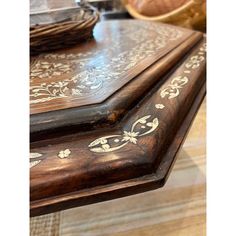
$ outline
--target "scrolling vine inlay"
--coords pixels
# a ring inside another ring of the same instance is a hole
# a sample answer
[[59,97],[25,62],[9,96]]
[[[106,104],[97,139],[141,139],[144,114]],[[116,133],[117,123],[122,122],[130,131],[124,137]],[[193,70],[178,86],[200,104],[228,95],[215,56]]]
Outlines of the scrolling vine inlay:
[[[31,65],[30,77],[32,82],[37,81],[31,84],[30,91],[30,103],[33,104],[43,103],[51,100],[70,97],[82,97],[98,92],[105,82],[119,80],[121,77],[126,75],[128,71],[135,68],[142,61],[159,54],[160,50],[164,48],[172,42],[182,37],[184,30],[166,25],[154,25],[147,22],[139,22],[138,28],[128,27],[119,32],[119,37],[124,37],[123,40],[114,39],[111,47],[102,48],[102,50],[96,49],[83,53],[56,53],[44,54],[38,57]],[[117,55],[111,57],[108,55]],[[98,41],[99,44],[99,36]]]
[[160,96],[163,98],[167,96],[169,100],[178,96],[180,92],[180,89],[182,89],[184,85],[188,83],[189,79],[187,75],[191,73],[191,68],[193,70],[199,68],[201,63],[205,60],[205,57],[203,56],[206,51],[206,44],[203,44],[202,48],[201,46],[197,54],[191,57],[189,61],[185,64],[185,68],[190,69],[190,70],[184,70],[183,74],[180,75],[173,78],[169,85],[161,91]]
[[[138,139],[143,136],[147,135],[157,130],[159,125],[159,121],[157,116],[153,117],[149,114],[140,118],[134,122],[129,130],[123,130],[121,134],[117,134],[105,136],[96,139],[89,144],[88,143],[88,147],[91,152],[99,153],[103,153],[110,152],[120,149],[128,144],[128,143],[137,144]],[[192,71],[198,69],[203,61],[205,60],[206,44],[204,43],[199,49],[197,53],[188,60],[183,66],[183,70],[181,74],[174,76],[170,83],[160,91],[160,96],[163,100],[166,96],[169,99],[173,99],[180,95],[180,92],[189,81],[191,78],[190,76]],[[30,157],[31,161],[30,167],[33,167],[42,161],[37,159],[43,155],[39,153],[31,153]],[[56,156],[62,159],[70,156],[72,152],[70,149],[66,148],[65,150],[61,150]],[[159,104],[155,104],[155,109],[161,110],[166,107],[161,103],[157,103]]]
[[[157,129],[159,122],[157,117],[151,118],[151,115],[147,115],[142,117],[133,123],[132,128],[128,131],[124,130],[122,135],[111,135],[99,138],[89,144],[90,151],[100,153],[105,152],[109,152],[117,150],[123,147],[129,143],[137,144],[137,142],[138,138],[146,135],[153,132],[153,131]],[[158,109],[163,109],[165,106],[162,104],[157,104],[154,106]],[[149,121],[147,120],[152,119]]]
[[[147,115],[137,120],[132,126],[131,131],[123,131],[123,135],[111,135],[102,137],[97,139],[89,144],[90,151],[99,153],[104,152],[111,152],[119,149],[123,147],[130,142],[136,145],[137,141],[137,138],[148,134],[154,131],[158,127],[159,123],[157,116],[150,122],[146,122],[152,115]],[[180,95],[180,90],[188,83],[189,79],[185,74],[190,74],[192,70],[199,68],[201,63],[205,60],[204,53],[206,50],[206,44],[203,44],[200,48],[197,54],[191,57],[184,65],[184,67],[190,70],[185,70],[182,75],[175,76],[167,87],[161,90],[160,95],[162,99],[168,95],[168,99],[172,99]],[[163,109],[165,106],[162,104],[157,104],[154,106],[158,109]],[[137,130],[135,130],[137,124],[144,124]],[[151,128],[146,131],[142,132],[141,129],[144,129],[148,127]],[[118,142],[118,146],[114,145]]]

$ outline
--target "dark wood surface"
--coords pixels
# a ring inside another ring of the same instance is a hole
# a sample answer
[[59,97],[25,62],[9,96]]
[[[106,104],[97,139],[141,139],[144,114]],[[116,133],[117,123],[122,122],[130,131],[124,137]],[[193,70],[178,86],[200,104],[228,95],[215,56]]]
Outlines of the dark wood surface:
[[112,21],[112,22],[100,22],[95,29],[94,38],[85,44],[81,44],[71,49],[63,50],[31,58],[30,107],[31,112],[30,123],[30,136],[32,141],[51,136],[59,135],[66,132],[95,129],[114,124],[126,114],[137,102],[163,75],[169,71],[171,67],[176,66],[177,61],[202,37],[201,33],[162,24],[151,24],[146,22],[136,21]]
[[[142,81],[145,93],[134,100],[126,107],[130,107],[119,118],[114,115],[115,124],[111,118],[113,125],[94,130],[82,130],[75,133],[71,129],[71,133],[54,137],[45,136],[36,141],[31,143],[31,178],[30,182],[31,214],[37,215],[68,208],[123,196],[160,187],[164,184],[176,155],[183,141],[187,131],[205,94],[205,39],[198,43],[202,35],[192,33],[191,44],[185,40],[185,46],[180,47],[180,51],[173,51],[175,60],[170,55],[156,67],[160,69],[162,65],[169,68],[156,79],[155,65],[138,77],[136,81]],[[107,104],[115,104],[124,91],[132,93],[132,88],[135,88],[135,83],[130,83],[108,99]],[[146,85],[147,77],[151,86]],[[125,90],[130,85],[131,90]],[[193,47],[190,52],[190,44]],[[168,62],[173,62],[169,66]]]
[[204,99],[191,126],[183,145],[178,153],[177,159],[172,170],[167,182],[162,188],[126,197],[84,206],[35,217],[31,217],[30,224],[31,236],[38,236],[55,235],[55,231],[59,232],[57,236],[74,235],[91,235],[134,236],[177,236],[201,236],[206,235],[205,231],[206,199],[206,127],[206,99]]
[[95,27],[94,34],[94,39],[71,49],[64,50],[48,54],[42,54],[38,57],[32,58],[30,76],[31,80],[30,87],[30,109],[32,114],[87,105],[96,104],[103,101],[139,74],[145,69],[179,45],[185,40],[193,34],[193,31],[162,24],[152,24],[148,22],[125,20],[123,21],[115,21],[101,22]]
[[137,102],[141,97],[145,96],[145,94],[154,84],[158,82],[163,75],[169,72],[170,68],[177,67],[177,63],[202,37],[202,33],[194,32],[191,36],[176,48],[145,70],[132,80],[128,84],[101,103],[93,105],[63,109],[49,112],[45,112],[31,115],[30,124],[31,140],[33,141],[44,137],[45,133],[48,135],[59,135],[68,131],[71,132],[72,128],[76,131],[97,129],[101,127],[113,125],[125,115]]
[[89,204],[115,199],[156,189],[162,187],[165,183],[176,160],[177,154],[184,142],[185,138],[194,118],[203,99],[205,95],[206,91],[206,85],[204,84],[198,94],[191,109],[185,119],[180,129],[176,135],[176,141],[171,144],[168,149],[162,160],[158,169],[155,174],[146,175],[142,177],[137,178],[108,185],[91,188],[87,190],[77,191],[70,194],[40,201],[36,201],[31,203],[31,216],[35,216],[48,213]]

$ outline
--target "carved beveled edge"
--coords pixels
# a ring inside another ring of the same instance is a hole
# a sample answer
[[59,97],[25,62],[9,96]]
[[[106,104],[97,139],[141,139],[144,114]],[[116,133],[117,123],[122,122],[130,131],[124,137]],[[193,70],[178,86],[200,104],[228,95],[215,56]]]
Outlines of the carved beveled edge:
[[[159,184],[155,181],[149,180],[151,181],[141,183],[141,180],[146,177],[146,173],[142,173],[139,178],[135,179],[132,186],[132,180],[127,181],[126,183],[130,183],[131,191],[129,191],[124,184],[121,187],[119,180],[115,183],[117,184],[109,185],[113,183],[109,182],[102,186],[97,186],[93,188],[83,188],[75,192],[70,192],[70,190],[66,192],[61,192],[56,196],[48,196],[42,195],[37,198],[31,202],[31,207],[33,214],[43,214],[50,211],[56,211],[60,209],[65,209],[76,206],[90,204],[94,202],[101,201],[111,198],[116,198],[122,194],[127,195],[134,194],[137,186],[141,192],[145,191],[146,184],[151,188],[149,184],[152,182],[155,186],[152,185],[153,188],[161,187],[164,183],[164,179],[158,177],[157,179],[154,175],[156,181],[158,178]],[[190,98],[194,103],[190,102],[187,110],[186,108],[186,113],[181,121],[183,126],[184,118],[190,112],[190,123],[187,125],[190,125],[194,115],[190,109],[196,101],[199,96],[202,98],[204,94],[199,94],[200,88],[205,79],[199,78],[200,73],[202,75],[205,69],[205,66],[201,66],[201,73],[197,71],[191,79],[193,83],[197,83],[196,90],[194,88],[194,96]],[[176,131],[181,134],[177,137],[177,143],[181,139],[182,141],[184,135],[186,134],[186,130],[181,130],[180,126],[178,126]],[[176,152],[179,147],[174,146],[174,150],[170,155],[168,151],[166,152],[169,156],[171,162],[173,162]],[[157,170],[156,176],[159,176],[160,170],[160,165],[153,167],[154,161],[152,159],[152,171]],[[56,161],[56,166],[51,166],[48,173],[50,173],[50,169],[56,167],[60,168],[59,163],[61,161]],[[173,77],[168,79],[168,80],[161,88],[165,88],[170,82]],[[163,173],[167,170],[162,170],[161,176],[166,176],[167,172]],[[161,156],[161,161],[165,160],[166,163],[166,155]],[[43,175],[44,172],[43,163],[40,171]],[[73,154],[73,145],[66,146],[70,148]],[[183,91],[187,96],[184,86],[181,90],[181,94]],[[173,141],[175,145],[176,143],[175,137],[169,141]],[[160,92],[160,90],[157,90],[154,99]],[[168,97],[166,94],[165,102],[169,101]],[[38,186],[34,185],[33,186],[36,192]],[[67,160],[63,160],[66,166],[67,164]],[[96,157],[96,154],[91,154],[91,156]],[[57,152],[54,146],[55,156]],[[100,153],[100,157],[102,157],[104,153]],[[127,127],[131,126],[133,125],[129,123]],[[133,157],[133,159],[136,160],[137,156]],[[87,139],[86,144],[88,141],[88,145],[90,140]],[[131,146],[135,144],[128,145],[133,149]],[[72,157],[76,159],[76,155]],[[135,189],[131,189],[133,185]],[[176,101],[176,98],[171,99]],[[115,196],[111,194],[114,192]],[[159,103],[160,99],[159,97],[158,102]],[[167,146],[169,148],[169,142]],[[51,155],[51,160],[53,157]],[[69,181],[71,179],[66,179]],[[137,182],[135,185],[135,180]],[[47,166],[47,163],[44,164]],[[139,156],[140,158],[142,154]]]
[[177,153],[183,144],[186,136],[193,120],[205,96],[206,90],[206,84],[204,83],[201,88],[193,104],[176,134],[177,143],[172,142],[162,160],[155,174],[150,174],[140,177],[123,181],[95,187],[91,188],[88,190],[80,190],[72,193],[30,202],[30,216],[32,217],[53,212],[70,208],[77,207],[85,205],[119,198],[140,193],[141,193],[159,188],[163,186],[167,180],[171,169],[177,157]]
[[[125,107],[127,103],[123,103],[122,96],[118,94],[122,93],[131,86],[133,82],[136,83],[136,81],[143,80],[146,71],[143,71],[135,80],[130,82],[127,86],[115,93],[110,97],[101,103],[96,105],[97,110],[93,105],[79,107],[75,107],[59,110],[36,114],[32,114],[30,118],[30,130],[32,139],[37,139],[38,135],[40,138],[40,133],[49,132],[54,132],[55,129],[60,129],[61,127],[72,126],[79,127],[82,123],[84,126],[84,121],[83,116],[86,117],[87,125],[91,126],[100,120],[106,120],[109,125],[115,124],[121,118],[122,118],[126,111]],[[153,68],[157,66],[158,76],[156,76],[151,80],[155,82],[151,82],[149,88],[153,83],[157,83],[159,79],[158,78],[162,76],[166,73],[165,66],[166,64],[166,68],[174,67],[173,63],[176,59],[181,60],[184,54],[189,52],[202,38],[202,34],[198,32],[195,32],[181,44],[175,48],[163,58],[162,58],[152,65],[147,71],[150,77],[150,73],[148,70]],[[121,98],[117,100],[113,98],[118,95]],[[134,99],[138,100],[138,97]],[[132,101],[129,98],[128,101]],[[159,64],[157,63],[162,62]]]
[[[158,117],[153,117],[149,114],[147,114],[140,118],[133,123],[130,130],[124,130],[122,135],[117,134],[106,136],[100,137],[92,141],[88,145],[88,149],[92,152],[97,153],[101,153],[112,152],[122,148],[129,143],[137,144],[138,138],[149,134],[157,130],[159,124]],[[194,55],[190,56],[183,66],[186,69],[179,75],[175,75],[171,80],[165,87],[161,89],[159,95],[162,99],[166,97],[169,99],[174,99],[179,96],[181,91],[188,82],[192,72],[200,67],[201,63],[205,62],[206,43],[203,43],[201,47],[197,51]],[[65,157],[64,152],[70,156],[71,152],[67,147],[64,151],[60,151],[57,157],[63,158]],[[155,104],[155,108],[161,110],[165,108],[165,105],[161,103]],[[135,126],[141,125],[139,129]]]

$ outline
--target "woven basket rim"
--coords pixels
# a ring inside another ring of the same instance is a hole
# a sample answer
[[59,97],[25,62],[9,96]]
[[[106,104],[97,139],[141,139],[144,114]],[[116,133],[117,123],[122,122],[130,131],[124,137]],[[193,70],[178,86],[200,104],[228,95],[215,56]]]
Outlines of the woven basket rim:
[[[44,13],[59,12],[59,11],[72,10],[83,10],[85,14],[86,9],[87,10],[91,11],[91,16],[98,14],[97,8],[96,10],[93,6],[87,5],[84,7],[79,6],[77,7],[63,8],[50,10],[48,11],[36,12],[30,13],[30,17],[32,15],[36,15]],[[64,24],[73,22],[74,21],[72,20],[68,20],[70,21],[62,22],[58,22],[46,23],[30,25],[30,28],[34,29],[35,28],[47,26],[59,24]],[[74,22],[78,22],[80,20],[75,20]],[[82,20],[87,20],[85,19],[79,19]]]
[[[62,22],[55,22],[47,24],[43,24],[35,25],[30,27],[30,52],[32,55],[47,51],[64,48],[71,45],[76,44],[80,41],[92,37],[92,30],[99,19],[99,12],[93,7],[89,5],[85,5],[87,6],[77,8],[84,11],[79,15],[82,17],[77,19],[79,20],[74,19]],[[81,13],[81,11],[77,14]]]
[[123,5],[124,5],[129,13],[135,18],[144,20],[157,21],[166,21],[171,19],[182,13],[186,12],[187,11],[194,6],[203,4],[203,0],[190,0],[186,2],[181,6],[167,13],[157,16],[146,16],[141,14],[134,9],[128,2],[128,0],[122,0]]

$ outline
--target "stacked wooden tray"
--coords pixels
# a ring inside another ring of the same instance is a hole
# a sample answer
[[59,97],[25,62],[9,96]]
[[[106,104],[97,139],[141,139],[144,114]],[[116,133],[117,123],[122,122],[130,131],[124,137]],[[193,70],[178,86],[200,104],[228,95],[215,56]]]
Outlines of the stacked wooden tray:
[[31,216],[38,215],[124,196],[158,188],[164,185],[175,159],[193,119],[205,95],[206,43],[202,33],[164,24],[132,20],[100,22],[95,28],[94,40],[70,49],[40,55],[31,59],[31,82],[30,87],[31,119],[30,190],[31,200]]

